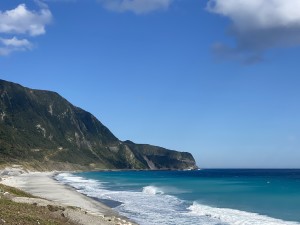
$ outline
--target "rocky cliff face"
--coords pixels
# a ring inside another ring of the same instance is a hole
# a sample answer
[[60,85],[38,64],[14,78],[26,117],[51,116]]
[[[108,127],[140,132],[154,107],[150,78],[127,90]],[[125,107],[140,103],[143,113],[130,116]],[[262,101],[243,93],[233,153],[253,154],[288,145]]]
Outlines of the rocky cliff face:
[[17,163],[37,169],[139,169],[192,169],[196,168],[195,162],[191,154],[173,151],[158,147],[149,145],[141,145],[128,141],[122,142],[117,138],[96,118],[91,114],[73,105],[56,93],[48,91],[35,90],[23,87],[17,84],[0,80],[0,163]]

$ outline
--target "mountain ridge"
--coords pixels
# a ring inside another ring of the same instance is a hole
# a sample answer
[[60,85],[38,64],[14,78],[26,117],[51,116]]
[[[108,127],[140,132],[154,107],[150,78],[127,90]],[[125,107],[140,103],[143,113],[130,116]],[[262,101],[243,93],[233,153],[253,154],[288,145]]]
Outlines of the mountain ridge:
[[55,92],[44,90],[31,89],[18,84],[0,79],[0,164],[11,163],[23,164],[30,168],[42,170],[53,169],[83,169],[87,170],[96,169],[197,169],[193,156],[190,153],[180,152],[146,144],[136,144],[131,141],[121,141],[105,126],[94,116],[90,113],[72,104]]

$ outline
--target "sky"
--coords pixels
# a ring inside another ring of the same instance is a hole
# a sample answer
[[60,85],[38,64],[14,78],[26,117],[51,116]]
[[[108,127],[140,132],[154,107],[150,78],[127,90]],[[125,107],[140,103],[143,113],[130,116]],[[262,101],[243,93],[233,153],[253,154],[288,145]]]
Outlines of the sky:
[[131,140],[137,143],[147,143],[175,150],[192,152],[200,168],[300,168],[300,79],[299,75],[300,41],[300,0],[79,0],[0,0],[0,79],[11,81],[35,89],[51,90],[57,92],[72,103],[92,113],[121,140]]

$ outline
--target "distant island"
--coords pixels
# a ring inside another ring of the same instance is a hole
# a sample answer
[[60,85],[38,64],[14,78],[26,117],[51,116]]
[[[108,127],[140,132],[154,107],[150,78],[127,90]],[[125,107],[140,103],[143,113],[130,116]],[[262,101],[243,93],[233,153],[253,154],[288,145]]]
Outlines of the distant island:
[[17,164],[21,165],[25,168],[43,171],[50,170],[94,170],[113,169],[162,170],[160,169],[191,170],[197,168],[194,158],[189,152],[180,152],[146,144],[136,144],[131,141],[121,141],[92,114],[72,104],[55,92],[30,89],[8,81],[0,80],[0,166],[4,167],[11,164]]

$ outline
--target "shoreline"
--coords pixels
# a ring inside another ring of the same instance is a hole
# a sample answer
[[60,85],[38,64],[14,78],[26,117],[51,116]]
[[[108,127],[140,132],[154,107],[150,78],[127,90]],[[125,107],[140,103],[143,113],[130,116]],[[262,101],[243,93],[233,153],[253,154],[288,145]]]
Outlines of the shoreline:
[[[100,201],[96,200],[78,192],[74,188],[64,184],[54,179],[55,175],[60,173],[59,171],[47,172],[28,172],[19,167],[15,168],[7,168],[1,171],[0,172],[0,183],[17,188],[42,199],[47,200],[56,205],[67,207],[73,207],[77,209],[75,215],[73,211],[70,219],[79,224],[86,225],[94,224],[98,225],[138,225],[136,223],[118,213],[111,208]],[[62,173],[68,171],[61,171]]]

